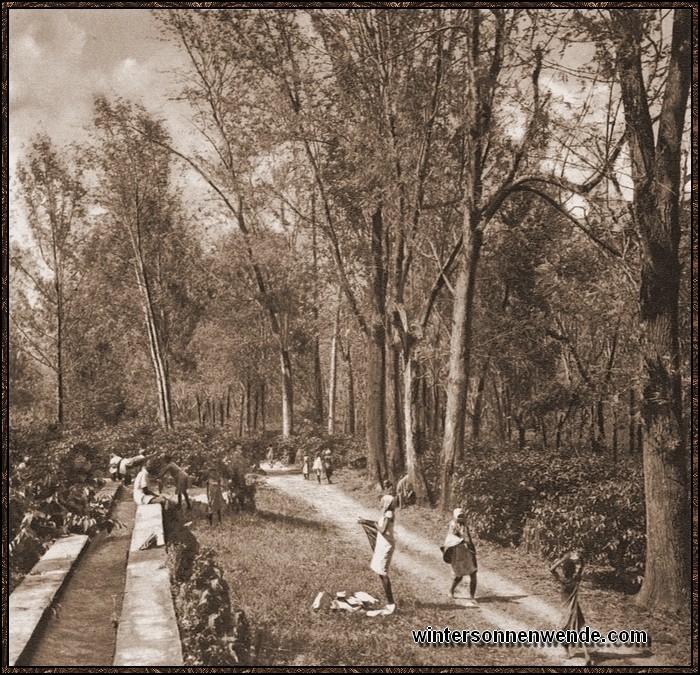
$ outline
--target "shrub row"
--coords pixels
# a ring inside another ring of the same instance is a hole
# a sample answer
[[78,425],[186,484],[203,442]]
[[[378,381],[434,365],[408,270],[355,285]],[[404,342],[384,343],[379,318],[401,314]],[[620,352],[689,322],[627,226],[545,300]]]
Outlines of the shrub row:
[[581,549],[591,563],[611,566],[619,577],[638,582],[643,570],[645,551],[645,521],[643,479],[639,468],[621,464],[612,464],[603,457],[586,455],[563,457],[532,450],[524,452],[477,448],[471,450],[455,476],[456,495],[468,511],[473,530],[480,538],[509,546],[524,544],[551,559],[573,548]]

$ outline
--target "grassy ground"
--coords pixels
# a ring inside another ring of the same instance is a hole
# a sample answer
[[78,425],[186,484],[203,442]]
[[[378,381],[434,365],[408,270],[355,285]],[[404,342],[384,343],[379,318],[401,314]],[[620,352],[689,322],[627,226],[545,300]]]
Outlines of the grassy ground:
[[[423,647],[413,644],[410,631],[427,627],[478,628],[479,616],[415,587],[399,570],[392,571],[392,582],[400,609],[394,616],[371,619],[363,615],[334,611],[314,611],[310,607],[317,592],[353,591],[364,590],[384,600],[378,578],[369,570],[370,548],[347,543],[336,529],[301,502],[262,486],[257,494],[258,512],[254,514],[228,514],[221,527],[210,527],[201,510],[194,513],[191,529],[201,545],[215,549],[231,589],[232,603],[245,611],[255,634],[254,665],[391,666],[553,665],[541,651],[519,647]],[[650,664],[690,664],[689,624],[674,616],[652,615],[636,606],[632,597],[606,590],[595,589],[585,582],[581,592],[581,603],[590,626],[600,629],[647,629],[654,638]],[[525,586],[555,606],[559,601],[558,590],[548,575],[546,563],[535,556],[478,542],[479,564]],[[399,523],[440,544],[444,535],[447,518],[437,511],[412,507],[398,512]],[[376,511],[378,492],[366,486],[360,474],[346,469],[335,474],[334,481],[370,511]],[[596,665],[611,666],[633,665],[604,650],[595,655]]]
[[395,595],[401,599],[399,612],[389,617],[371,618],[359,613],[311,609],[312,602],[319,591],[366,591],[384,600],[379,580],[369,569],[371,552],[368,544],[360,549],[345,542],[330,524],[323,523],[301,503],[263,487],[257,494],[258,513],[227,515],[221,528],[210,527],[203,517],[196,517],[191,528],[201,545],[215,548],[231,589],[233,605],[243,609],[256,632],[254,665],[319,665],[323,666],[420,665],[466,666],[483,664],[504,665],[519,664],[550,665],[546,658],[534,650],[506,647],[421,647],[412,643],[411,630],[428,626],[464,628],[470,627],[464,617],[465,610],[441,598],[426,601],[399,572],[391,572]]
[[[682,665],[691,663],[691,650],[690,611],[685,617],[666,613],[651,613],[637,606],[633,596],[596,586],[584,576],[584,580],[579,597],[588,624],[600,630],[629,629],[647,630],[651,636],[653,660],[666,665]],[[502,575],[525,586],[540,597],[554,605],[560,602],[557,588],[548,572],[548,565],[541,557],[515,549],[509,549],[477,540],[479,565],[485,569],[500,570]],[[449,518],[436,509],[409,507],[398,512],[398,521],[417,532],[441,542]],[[346,470],[338,473],[336,480],[353,497],[368,507],[376,507],[378,491],[368,486],[362,476],[354,471]],[[601,650],[595,657],[596,664],[603,666],[625,665],[614,660],[614,655]]]

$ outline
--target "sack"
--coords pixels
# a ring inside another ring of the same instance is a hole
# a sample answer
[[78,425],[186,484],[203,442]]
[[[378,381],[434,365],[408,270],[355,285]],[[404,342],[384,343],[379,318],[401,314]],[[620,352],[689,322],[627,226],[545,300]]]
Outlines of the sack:
[[441,546],[440,549],[442,552],[442,557],[444,562],[450,564],[452,563],[454,556],[454,547],[445,548],[444,546]]

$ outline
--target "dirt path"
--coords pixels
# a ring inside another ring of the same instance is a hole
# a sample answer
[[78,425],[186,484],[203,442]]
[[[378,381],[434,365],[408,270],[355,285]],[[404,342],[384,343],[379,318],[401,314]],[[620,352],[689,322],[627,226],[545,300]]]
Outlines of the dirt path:
[[[451,630],[544,630],[558,627],[562,611],[531,592],[528,588],[511,582],[495,569],[485,569],[481,564],[478,575],[479,581],[477,596],[480,606],[476,609],[466,609],[455,602],[455,613],[436,612],[435,630],[449,625]],[[395,530],[397,543],[391,567],[410,582],[416,595],[424,606],[431,606],[443,610],[454,602],[447,597],[452,571],[441,559],[438,548],[445,532],[435,532],[435,537],[430,540],[401,525],[401,512],[399,511]],[[357,522],[358,517],[377,518],[377,511],[372,512],[346,493],[337,485],[318,484],[315,480],[304,481],[299,475],[269,475],[266,480],[269,486],[304,502],[322,519],[333,523],[347,540],[357,543],[358,551],[365,551],[369,562],[369,554],[366,536]],[[611,646],[597,649],[601,661],[612,661],[617,666],[641,666],[650,667],[658,665],[643,647]],[[583,665],[582,652],[576,651],[576,658],[566,660],[563,647],[533,647],[540,657],[545,656],[554,665]],[[396,601],[400,612],[401,597]],[[458,595],[467,591],[463,588],[457,591]]]
[[131,490],[126,489],[116,499],[111,514],[112,518],[122,523],[126,526],[114,529],[110,534],[102,533],[89,543],[87,549],[76,566],[57,600],[56,611],[48,618],[37,636],[33,640],[31,653],[23,661],[25,666],[111,666],[113,662],[117,627],[111,622],[114,610],[113,599],[116,604],[116,616],[120,614],[124,590],[126,565],[136,507],[131,495]]

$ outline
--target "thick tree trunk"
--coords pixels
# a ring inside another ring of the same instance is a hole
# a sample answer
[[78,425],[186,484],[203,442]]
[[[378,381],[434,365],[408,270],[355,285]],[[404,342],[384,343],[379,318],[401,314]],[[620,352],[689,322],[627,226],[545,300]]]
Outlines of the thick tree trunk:
[[440,490],[440,506],[445,511],[450,507],[452,499],[452,479],[456,461],[462,457],[464,445],[467,395],[470,367],[473,308],[477,268],[482,242],[482,233],[468,222],[465,225],[465,243],[458,276],[455,287],[446,408],[445,419],[445,431],[443,441]]
[[681,146],[690,86],[692,12],[677,8],[674,13],[670,58],[658,123],[658,142],[654,142],[654,130],[642,67],[643,16],[635,10],[611,10],[617,43],[617,68],[625,113],[634,185],[633,213],[642,244],[642,269],[640,293],[641,349],[646,380],[641,407],[645,433],[643,446],[647,537],[646,570],[638,601],[648,608],[687,609],[692,581],[691,541],[690,461],[681,389],[678,310],[680,280],[679,249],[680,232]]

